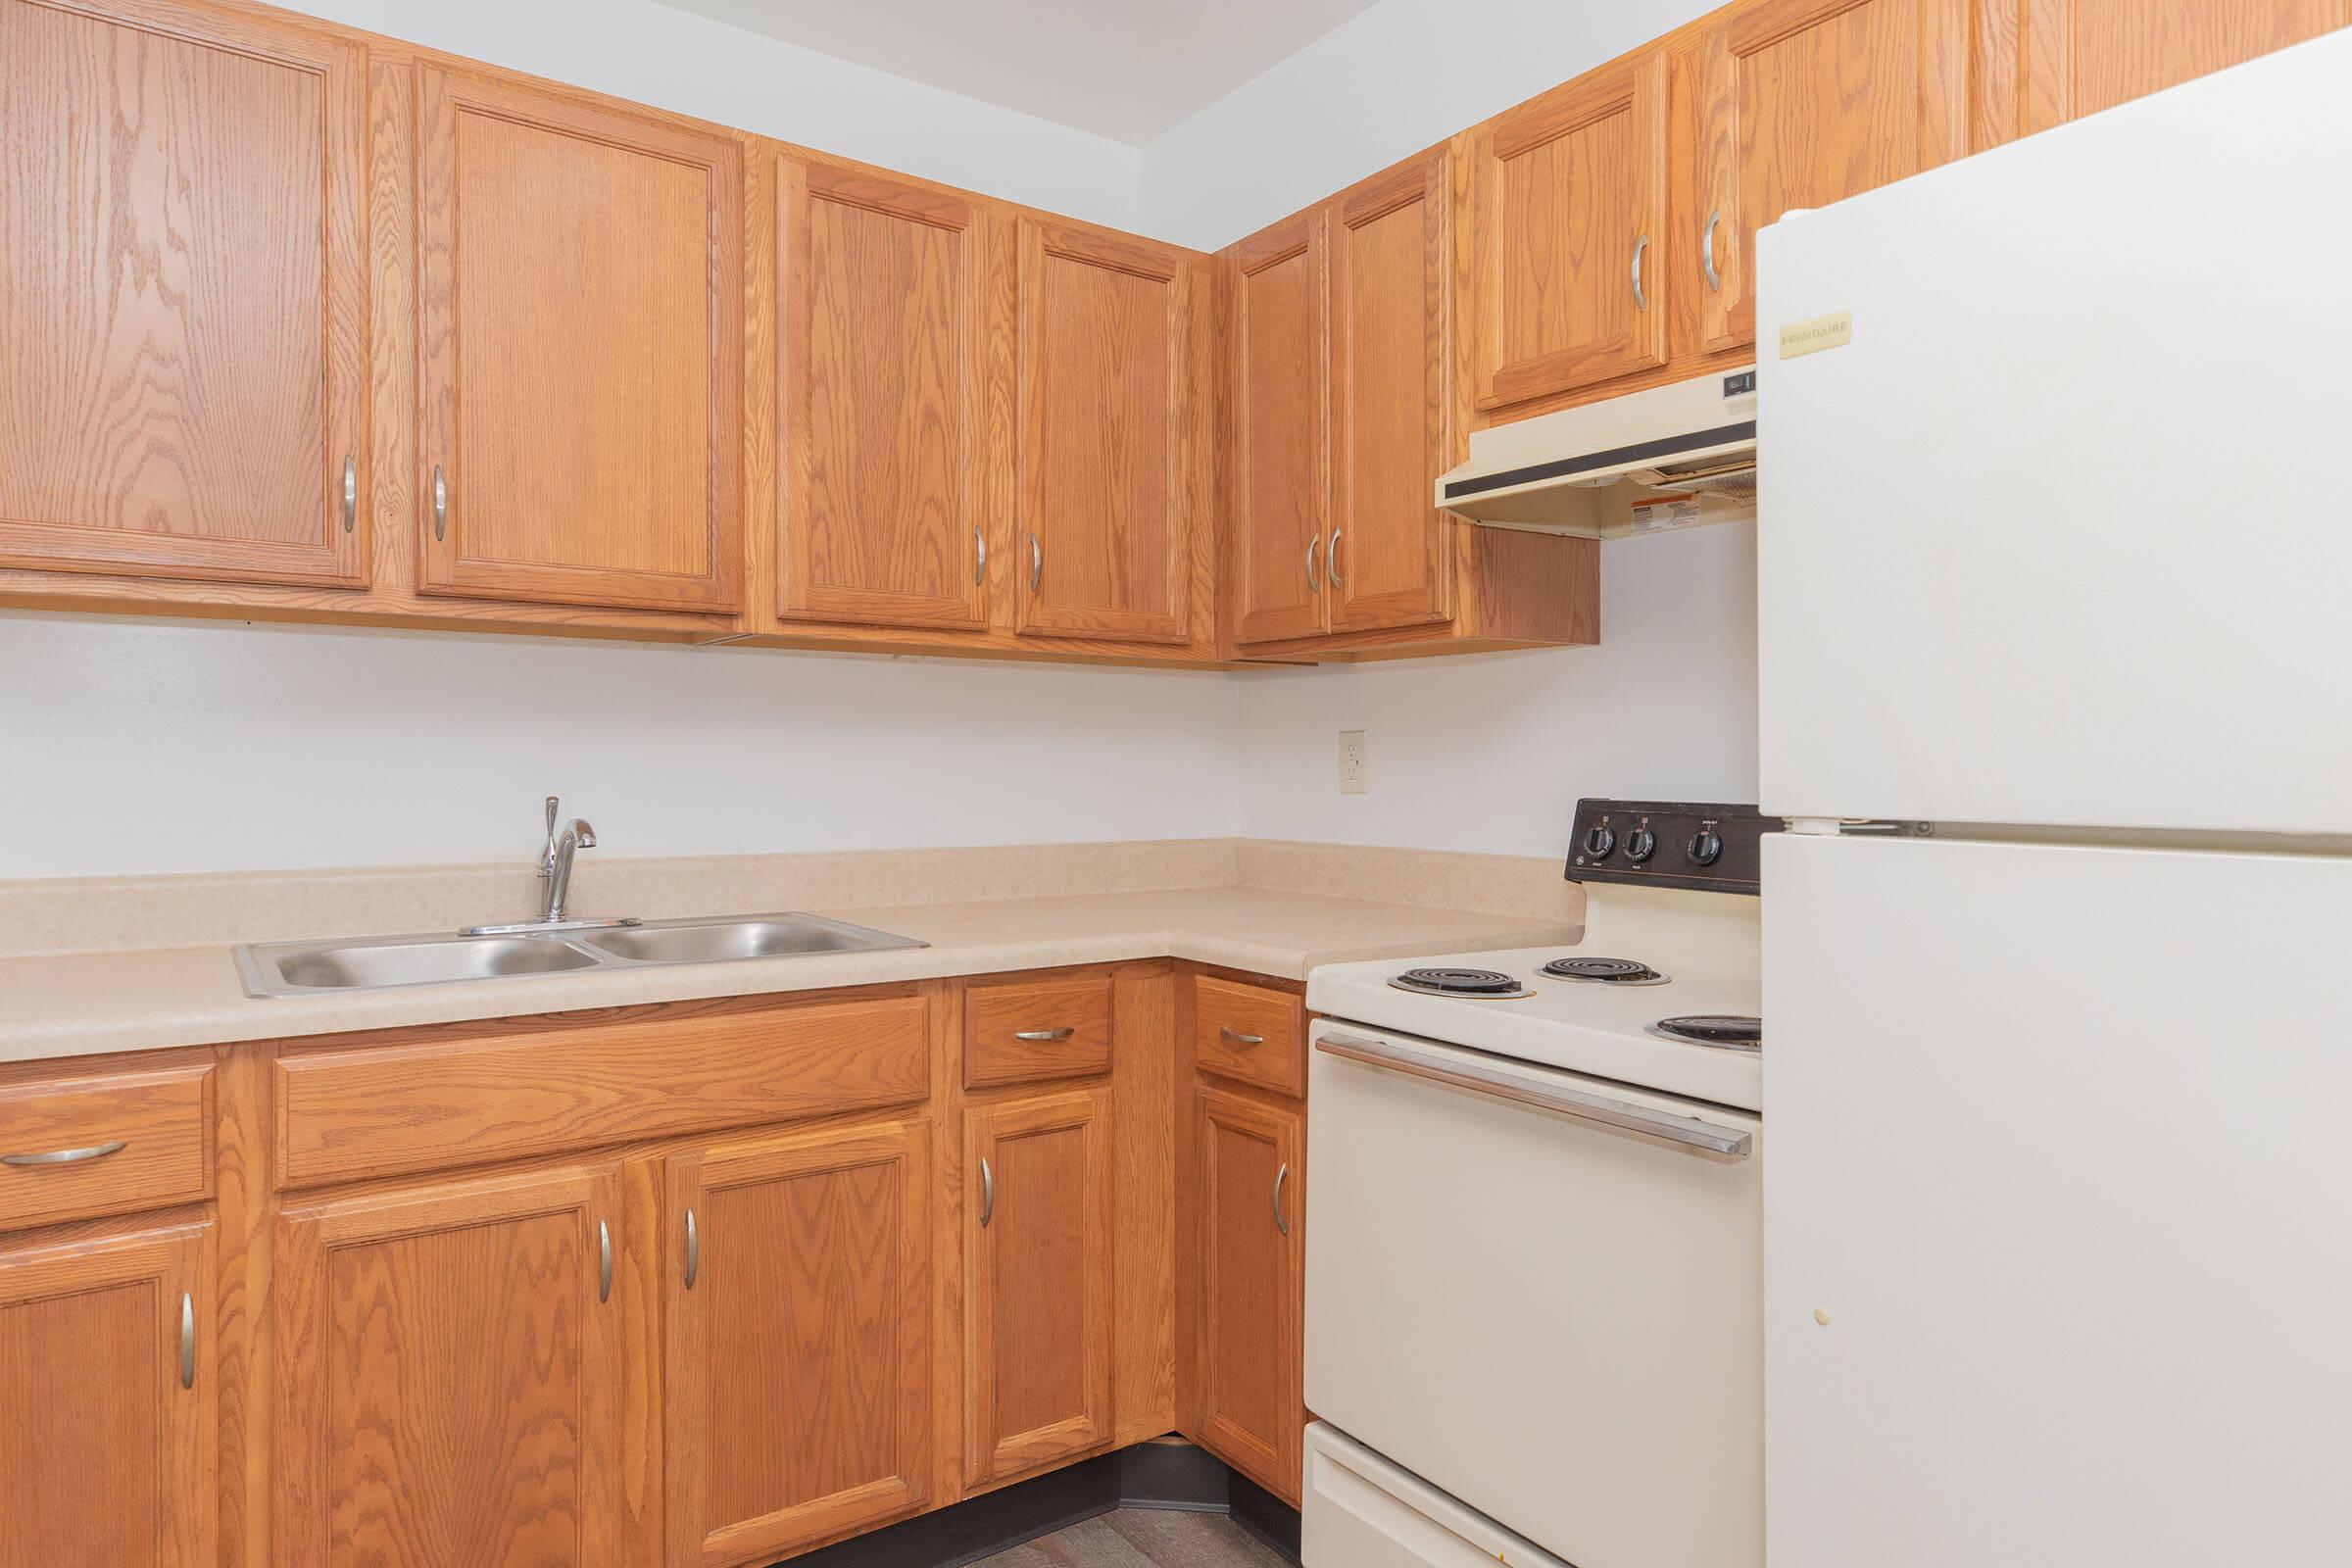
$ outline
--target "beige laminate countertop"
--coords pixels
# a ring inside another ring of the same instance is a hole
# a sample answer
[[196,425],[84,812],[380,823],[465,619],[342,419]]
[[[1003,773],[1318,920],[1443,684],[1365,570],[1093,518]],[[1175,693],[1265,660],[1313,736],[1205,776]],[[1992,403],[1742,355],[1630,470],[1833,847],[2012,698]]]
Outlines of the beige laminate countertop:
[[740,995],[769,994],[1167,956],[1298,980],[1320,963],[1395,956],[1540,946],[1573,940],[1578,927],[1540,919],[1240,887],[813,910],[929,943],[927,948],[558,974],[291,999],[248,999],[226,946],[0,959],[0,1061],[29,1060]]

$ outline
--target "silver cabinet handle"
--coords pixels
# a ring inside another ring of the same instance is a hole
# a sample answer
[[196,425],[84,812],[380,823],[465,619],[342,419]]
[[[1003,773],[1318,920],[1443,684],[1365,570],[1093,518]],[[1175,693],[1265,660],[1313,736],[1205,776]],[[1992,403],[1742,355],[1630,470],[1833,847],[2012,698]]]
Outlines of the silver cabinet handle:
[[1720,207],[1710,211],[1702,234],[1701,252],[1702,271],[1710,291],[1720,291],[1722,282],[1715,259],[1714,242],[1721,216]]
[[987,565],[987,542],[983,529],[976,525],[973,529],[976,549],[976,559],[974,586],[985,585]]
[[1633,254],[1631,271],[1634,296],[1639,310],[1646,311],[1648,303],[1643,285],[1643,267],[1648,238],[1645,233],[1639,238]]
[[1539,1084],[1464,1062],[1431,1056],[1380,1040],[1336,1033],[1319,1037],[1315,1049],[1332,1055],[1618,1130],[1656,1137],[1699,1152],[1736,1158],[1745,1158],[1753,1149],[1751,1133],[1599,1096]]
[[684,1285],[689,1291],[695,1287],[699,1274],[699,1240],[695,1210],[690,1205],[684,1212],[685,1258]]
[[1291,1228],[1284,1209],[1283,1197],[1289,1171],[1287,1160],[1280,1165],[1273,1187],[1272,1201],[1274,1217],[1280,1234],[1286,1238],[1290,1235]]
[[85,1147],[31,1153],[10,1153],[0,1156],[0,1164],[23,1167],[52,1166],[73,1164],[104,1157],[122,1151],[126,1146],[125,1141],[115,1140]]
[[1306,577],[1311,591],[1318,593],[1323,590],[1317,567],[1317,562],[1321,544],[1321,535],[1319,529],[1310,539],[1307,547],[1305,562]]
[[1326,572],[1330,582],[1335,587],[1343,586],[1343,579],[1339,564],[1343,529],[1335,528],[1332,533],[1329,546],[1326,553]]
[[1035,1030],[1017,1031],[1013,1034],[1014,1039],[1026,1042],[1052,1042],[1069,1039],[1074,1033],[1074,1027],[1064,1027]]
[[433,496],[434,534],[436,541],[444,540],[446,531],[448,494],[445,475],[441,466],[434,467]]
[[1030,591],[1034,594],[1039,591],[1042,581],[1042,544],[1037,534],[1032,532],[1030,536],[1032,563],[1030,578]]
[[348,453],[343,471],[343,530],[348,534],[354,531],[358,491],[356,471],[356,457]]
[[182,1389],[192,1389],[195,1377],[196,1363],[195,1320],[191,1293],[183,1292],[179,1322],[180,1340],[179,1374]]
[[600,1284],[599,1302],[609,1301],[612,1283],[613,1256],[609,1222],[600,1219],[598,1227],[600,1253]]
[[1244,1033],[1227,1025],[1220,1027],[1220,1038],[1248,1046],[1255,1046],[1263,1044],[1263,1035]]
[[992,1221],[995,1203],[993,1170],[987,1157],[982,1155],[980,1162],[983,1192],[979,1225],[987,1229]]

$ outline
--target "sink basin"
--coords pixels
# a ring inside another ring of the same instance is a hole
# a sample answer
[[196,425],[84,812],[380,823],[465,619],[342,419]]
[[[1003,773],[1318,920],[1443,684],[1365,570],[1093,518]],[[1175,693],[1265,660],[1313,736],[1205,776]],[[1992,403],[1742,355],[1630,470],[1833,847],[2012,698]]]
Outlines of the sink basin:
[[432,935],[240,946],[234,955],[247,995],[257,998],[278,998],[545,974],[923,947],[919,941],[801,912],[663,921],[601,931],[483,936]]

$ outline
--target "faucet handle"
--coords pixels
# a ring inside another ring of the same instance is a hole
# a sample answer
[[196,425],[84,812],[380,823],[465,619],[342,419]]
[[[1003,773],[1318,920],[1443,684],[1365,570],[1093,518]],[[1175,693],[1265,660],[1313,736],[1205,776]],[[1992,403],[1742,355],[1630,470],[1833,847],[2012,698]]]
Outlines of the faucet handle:
[[539,875],[543,880],[552,874],[556,848],[557,827],[560,806],[560,797],[553,795],[545,797],[545,837],[539,863]]

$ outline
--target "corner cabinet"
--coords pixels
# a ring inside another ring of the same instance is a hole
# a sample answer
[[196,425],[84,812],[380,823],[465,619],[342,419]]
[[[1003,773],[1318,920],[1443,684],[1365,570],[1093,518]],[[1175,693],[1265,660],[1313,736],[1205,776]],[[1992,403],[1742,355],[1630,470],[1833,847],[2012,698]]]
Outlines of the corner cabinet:
[[259,16],[154,1],[102,8],[0,0],[0,145],[8,156],[0,208],[0,568],[328,587],[364,585],[368,576],[368,292],[365,209],[368,51],[359,41]]
[[0,1561],[26,1565],[106,1564],[110,1568],[216,1568],[217,1357],[210,1221],[115,1225],[69,1235],[0,1240]]
[[1197,1346],[1200,1442],[1265,1488],[1296,1505],[1299,1499],[1303,1419],[1302,1357],[1304,1117],[1302,1111],[1204,1086],[1199,1091],[1194,1136],[1198,1161],[1200,1247]]
[[743,147],[736,137],[618,104],[427,63],[416,68],[417,426],[420,588],[424,593],[618,609],[727,612],[740,607],[743,564]]

